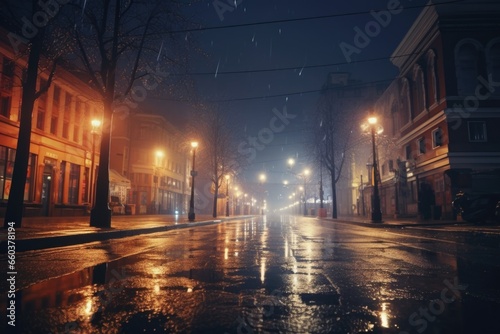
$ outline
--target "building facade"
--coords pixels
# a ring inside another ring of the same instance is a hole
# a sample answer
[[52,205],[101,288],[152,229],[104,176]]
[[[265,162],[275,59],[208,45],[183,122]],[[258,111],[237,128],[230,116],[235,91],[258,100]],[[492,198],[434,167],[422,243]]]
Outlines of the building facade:
[[[92,119],[102,119],[102,107],[96,94],[80,79],[62,68],[57,68],[57,74],[47,92],[41,95],[35,102],[32,117],[32,127],[29,165],[24,197],[25,203],[25,215],[63,215],[84,214],[91,199],[90,178],[92,163],[97,166],[99,162],[98,153],[93,151]],[[5,211],[11,186],[19,128],[23,70],[26,66],[25,60],[14,54],[12,49],[6,40],[1,40],[0,46],[0,215]],[[47,84],[47,75],[42,72],[39,76],[37,89]]]
[[128,203],[135,206],[136,213],[141,214],[149,213],[174,214],[187,214],[190,191],[190,149],[189,142],[184,138],[179,130],[160,115],[141,113],[116,115],[113,120],[111,147],[110,167],[131,180],[131,187],[128,199]]
[[[500,87],[500,8],[495,1],[487,1],[477,5],[463,4],[429,6],[424,9],[392,55],[392,63],[399,68],[399,78],[394,81],[375,104],[374,109],[384,127],[384,136],[377,137],[380,172],[382,213],[388,215],[418,215],[423,218],[446,219],[456,218],[451,206],[455,194],[461,191],[476,193],[500,191]],[[394,149],[384,150],[384,140],[390,143]],[[370,188],[364,197],[368,203]]]

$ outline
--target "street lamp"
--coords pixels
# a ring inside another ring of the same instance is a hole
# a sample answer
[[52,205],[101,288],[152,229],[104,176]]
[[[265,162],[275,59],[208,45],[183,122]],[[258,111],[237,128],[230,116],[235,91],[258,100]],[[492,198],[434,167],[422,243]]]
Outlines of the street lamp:
[[191,222],[195,221],[194,200],[194,183],[195,177],[197,173],[195,170],[195,162],[196,148],[198,147],[198,143],[196,142],[191,142],[191,146],[193,150],[192,159],[192,169],[190,175],[191,173],[191,189],[190,204],[188,216],[189,221]]
[[378,167],[377,163],[376,154],[375,129],[377,122],[377,118],[372,116],[368,118],[368,122],[370,126],[371,130],[372,142],[373,168],[373,179],[374,183],[373,192],[373,199],[371,219],[373,223],[382,223],[382,217],[380,199],[378,183]]
[[95,144],[97,132],[98,129],[101,125],[101,121],[97,119],[95,119],[91,121],[92,129],[91,131],[92,135],[92,149],[91,164],[90,185],[89,204],[90,202],[92,207],[93,207],[94,201],[95,185],[94,174],[95,154]]
[[228,175],[225,176],[226,180],[226,217],[229,217],[229,180],[230,176]]

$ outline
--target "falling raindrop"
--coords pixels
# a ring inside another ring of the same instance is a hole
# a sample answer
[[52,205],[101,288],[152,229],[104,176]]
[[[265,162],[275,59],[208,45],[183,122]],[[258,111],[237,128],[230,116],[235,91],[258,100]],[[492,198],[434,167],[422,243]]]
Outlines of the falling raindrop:
[[288,102],[288,97],[286,97],[286,102]]
[[237,10],[237,4],[238,6],[237,0],[234,0],[234,6]]
[[280,36],[282,31],[280,27],[279,32],[279,34]]
[[255,32],[252,38],[252,42],[254,42],[255,38]]
[[268,84],[268,90],[271,90],[271,86],[272,85]]
[[299,73],[299,76],[301,76],[304,68],[303,66]]
[[162,51],[163,45],[163,40],[162,42],[158,53],[157,60],[158,62]]
[[219,59],[216,70],[215,74],[215,78],[217,78],[217,76],[219,68],[220,63],[220,59]]
[[188,34],[186,33],[185,37],[185,41],[189,40],[188,39]]

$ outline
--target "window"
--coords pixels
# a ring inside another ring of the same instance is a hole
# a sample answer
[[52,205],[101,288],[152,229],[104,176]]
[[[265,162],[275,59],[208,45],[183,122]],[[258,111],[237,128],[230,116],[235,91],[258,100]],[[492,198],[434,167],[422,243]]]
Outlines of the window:
[[416,66],[414,70],[414,75],[413,94],[415,106],[415,115],[417,115],[423,111],[426,107],[425,102],[426,104],[424,85],[424,81],[423,72],[420,66]]
[[69,180],[68,195],[68,203],[73,204],[78,204],[79,185],[80,177],[80,166],[75,164],[70,164]]
[[[15,156],[15,150],[5,147],[0,146],[0,199],[8,200],[12,184],[12,180]],[[30,154],[28,162],[27,176],[26,181],[24,195],[24,200],[27,201],[32,200],[32,195],[34,176],[33,171],[35,170],[36,162],[36,155]]]
[[[487,48],[487,57],[488,75],[491,76],[491,81],[495,83],[500,82],[500,41],[496,40],[490,44]],[[496,89],[491,93],[496,95],[500,95],[500,89]]]
[[411,152],[411,145],[409,144],[405,146],[405,157],[407,161],[411,160],[412,159]]
[[[43,95],[42,93],[38,99],[37,110],[37,119],[36,128],[41,130],[45,130],[45,122],[47,103],[47,92],[43,93]],[[40,88],[38,89],[41,89],[47,85],[47,81],[41,78],[40,83]]]
[[4,96],[0,96],[0,115],[9,118],[10,114],[11,100],[11,96],[7,96],[3,95]]
[[400,116],[401,126],[403,126],[407,124],[410,120],[411,111],[410,98],[410,94],[409,83],[407,79],[403,77],[401,85],[401,112]]
[[435,58],[436,56],[433,50],[429,50],[427,53],[427,66],[426,64],[427,69],[428,95],[428,105],[431,105],[437,102],[438,96],[437,78],[436,71]]
[[60,175],[58,187],[57,192],[57,203],[63,203],[64,185],[65,184],[66,168],[67,164],[66,161],[62,161],[60,165]]
[[472,142],[487,142],[486,123],[483,121],[470,121],[468,123],[469,141]]
[[443,145],[443,133],[440,127],[439,129],[435,129],[432,133],[433,144],[433,148],[435,148],[439,147]]
[[52,113],[50,127],[50,133],[57,135],[58,123],[59,113],[59,109],[60,89],[57,85],[56,87],[55,85],[53,95],[53,100]]
[[473,95],[478,84],[478,80],[477,79],[479,71],[479,43],[472,40],[468,40],[458,45],[455,51],[455,60],[457,83],[457,87],[458,95],[464,96]]
[[15,66],[13,61],[7,58],[3,58],[1,67],[0,76],[0,115],[10,118],[10,114],[12,90],[14,71]]
[[425,142],[425,138],[420,138],[417,142],[418,146],[419,154],[425,154],[426,152]]

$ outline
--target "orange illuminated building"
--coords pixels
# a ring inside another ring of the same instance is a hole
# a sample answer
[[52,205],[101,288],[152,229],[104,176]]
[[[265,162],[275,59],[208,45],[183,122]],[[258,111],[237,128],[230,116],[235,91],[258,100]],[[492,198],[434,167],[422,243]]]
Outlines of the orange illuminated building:
[[[92,162],[92,119],[101,119],[102,109],[98,97],[87,84],[59,66],[56,75],[47,92],[39,97],[35,102],[32,117],[32,128],[29,166],[24,196],[25,204],[25,215],[69,215],[84,214],[90,199],[90,170]],[[4,214],[11,186],[19,128],[20,108],[22,92],[21,78],[26,65],[25,59],[17,57],[8,43],[4,41],[0,43],[0,215]],[[40,73],[37,88],[46,83],[47,74]],[[94,166],[99,164],[98,152],[95,153]]]

